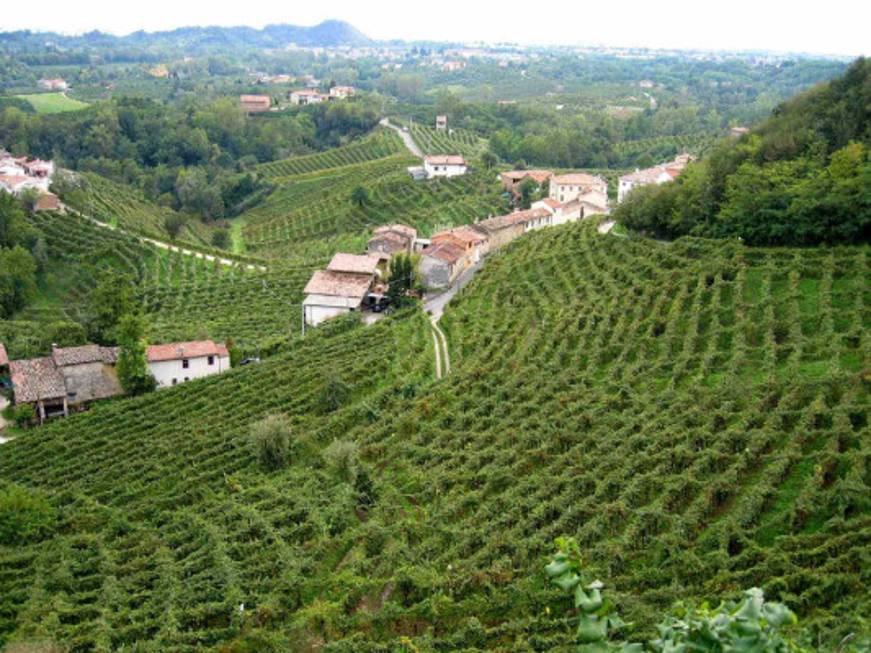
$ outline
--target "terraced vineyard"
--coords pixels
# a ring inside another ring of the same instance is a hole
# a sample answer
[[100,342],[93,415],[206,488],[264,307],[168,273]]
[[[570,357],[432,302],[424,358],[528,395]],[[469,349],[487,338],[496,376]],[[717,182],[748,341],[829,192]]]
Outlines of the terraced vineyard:
[[[137,189],[110,180],[94,173],[82,173],[81,177],[84,181],[83,191],[65,198],[69,204],[81,212],[103,222],[154,238],[164,240],[170,240],[164,226],[164,219],[175,212],[170,208],[162,207],[147,200]],[[201,247],[210,245],[210,229],[196,218],[190,218],[176,239],[181,243],[189,243]]]
[[[136,291],[148,319],[150,337],[155,341],[204,337],[233,338],[252,351],[300,331],[299,308],[303,288],[312,271],[311,267],[274,266],[266,272],[224,266],[147,245],[124,233],[97,227],[87,220],[70,215],[38,214],[30,220],[46,235],[50,262],[50,284],[42,293],[47,299],[28,308],[15,319],[28,324],[44,324],[59,319],[81,320],[88,294],[107,269],[122,271],[136,282]],[[30,353],[29,341],[12,333],[10,339],[20,343],[12,355],[21,356]]]
[[620,141],[615,144],[614,149],[622,165],[632,165],[636,157],[649,153],[656,158],[670,158],[673,153],[687,152],[699,157],[707,152],[716,141],[716,135],[709,132],[677,136],[661,136],[636,140]]
[[260,165],[257,170],[269,178],[278,178],[302,174],[330,168],[337,168],[385,158],[405,151],[404,145],[394,131],[389,129],[378,129],[373,134],[342,147],[331,149],[325,152],[286,159]]
[[[258,256],[278,258],[296,265],[323,263],[337,250],[357,251],[364,247],[373,227],[397,221],[412,225],[426,235],[437,227],[464,224],[506,210],[499,185],[493,173],[477,172],[460,177],[414,183],[405,168],[420,162],[406,154],[393,154],[383,158],[374,158],[366,162],[281,177],[279,186],[266,201],[245,214],[244,236],[248,252]],[[369,190],[370,200],[360,207],[351,201],[351,194],[358,185]]]
[[460,154],[468,158],[473,158],[478,156],[486,149],[487,141],[476,134],[465,129],[437,130],[432,127],[424,126],[414,123],[411,128],[411,134],[415,142],[425,154]]
[[[550,588],[541,568],[558,534],[577,536],[592,576],[601,578],[639,635],[676,599],[733,597],[754,584],[793,607],[821,645],[831,647],[871,609],[866,555],[871,541],[867,364],[871,265],[868,248],[761,250],[697,239],[665,243],[598,235],[592,223],[535,231],[493,256],[441,320],[451,348],[452,374],[434,382],[428,324],[418,311],[367,328],[332,323],[262,364],[136,399],[115,401],[33,432],[3,447],[0,478],[44,491],[61,513],[54,536],[38,544],[0,548],[0,641],[33,632],[83,650],[143,647],[164,650],[435,650],[568,651],[574,636],[560,591]],[[284,413],[294,425],[297,442],[289,467],[264,473],[245,444],[249,425],[270,413]],[[329,445],[339,439],[360,445],[360,469],[336,466]]]

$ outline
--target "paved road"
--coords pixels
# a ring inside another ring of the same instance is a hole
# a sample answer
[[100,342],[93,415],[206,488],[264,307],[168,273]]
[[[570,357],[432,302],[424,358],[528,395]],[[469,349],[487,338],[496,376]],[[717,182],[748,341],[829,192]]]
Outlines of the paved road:
[[478,263],[463,272],[452,286],[443,292],[425,300],[424,305],[424,309],[431,317],[434,322],[438,322],[442,315],[445,307],[458,291],[465,287],[484,263],[480,260]]
[[399,127],[390,123],[388,119],[384,118],[379,123],[383,126],[392,129],[398,133],[407,148],[411,153],[413,155],[419,158],[423,159],[424,155],[423,153],[414,141],[410,134]]

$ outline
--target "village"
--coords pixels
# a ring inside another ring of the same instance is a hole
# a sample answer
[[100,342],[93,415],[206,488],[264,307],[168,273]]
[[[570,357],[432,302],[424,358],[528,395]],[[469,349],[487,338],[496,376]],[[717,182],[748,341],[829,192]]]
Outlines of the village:
[[[509,170],[497,175],[503,188],[517,208],[512,213],[484,218],[472,224],[453,227],[422,238],[413,227],[401,224],[384,225],[375,228],[364,253],[337,253],[325,269],[316,271],[304,289],[303,320],[305,326],[316,326],[328,319],[354,311],[380,311],[384,309],[391,258],[399,254],[416,256],[419,278],[430,295],[448,290],[463,273],[477,266],[487,256],[497,251],[527,232],[609,214],[611,210],[608,197],[608,183],[603,177],[579,171],[556,174],[549,170]],[[677,178],[692,159],[689,154],[680,154],[672,161],[621,176],[618,181],[618,204],[636,187],[661,184]],[[407,171],[417,181],[458,176],[468,173],[469,165],[463,156],[456,154],[424,155],[423,165],[410,167]],[[530,208],[520,209],[522,191],[531,191],[544,197],[531,202]],[[438,115],[435,124],[436,130],[447,130],[447,116]],[[408,144],[408,133],[401,133]]]
[[[488,216],[473,223],[440,230],[425,239],[414,227],[398,223],[378,226],[373,231],[364,252],[337,252],[325,268],[314,272],[303,290],[302,327],[315,327],[332,318],[354,312],[366,313],[370,322],[389,309],[389,278],[393,259],[399,254],[411,257],[425,300],[449,295],[459,279],[472,275],[484,259],[528,232],[609,214],[608,183],[603,177],[580,171],[557,173],[542,169],[502,171],[497,179],[516,210],[503,215]],[[52,355],[12,361],[0,342],[0,378],[8,378],[15,406],[30,405],[37,422],[85,409],[91,403],[125,394],[115,369],[119,348],[90,344],[73,347],[52,346]],[[231,369],[228,345],[210,340],[150,344],[146,351],[147,366],[159,390]],[[24,200],[33,211],[64,211],[64,204],[50,191],[55,162],[14,156],[0,149],[0,190]],[[692,157],[681,154],[672,161],[619,177],[616,202],[622,202],[635,187],[668,182],[678,177]],[[461,154],[423,155],[422,165],[407,169],[413,180],[421,181],[465,175],[471,167]],[[301,104],[354,97],[353,87],[334,87],[327,96],[310,89],[291,92],[291,102]],[[249,112],[269,110],[272,100],[267,96],[241,96],[242,109]],[[438,115],[435,130],[447,130],[447,116]],[[409,133],[385,123],[400,132],[409,149],[415,147]],[[525,194],[536,195],[527,208],[521,208]],[[10,402],[0,394],[0,412]]]

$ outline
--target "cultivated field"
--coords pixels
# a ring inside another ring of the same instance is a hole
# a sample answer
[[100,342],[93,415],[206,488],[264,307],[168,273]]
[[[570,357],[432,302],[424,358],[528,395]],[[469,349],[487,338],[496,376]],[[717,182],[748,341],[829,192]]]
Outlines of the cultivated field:
[[37,113],[46,114],[50,114],[81,110],[89,106],[88,104],[70,97],[63,93],[37,93],[14,96],[30,103]]

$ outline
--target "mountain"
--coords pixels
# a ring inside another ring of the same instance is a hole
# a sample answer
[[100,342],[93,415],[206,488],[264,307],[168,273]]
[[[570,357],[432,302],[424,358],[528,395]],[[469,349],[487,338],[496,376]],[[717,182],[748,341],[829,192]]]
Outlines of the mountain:
[[690,234],[741,239],[747,243],[761,245],[802,245],[869,242],[871,238],[871,60],[859,59],[840,77],[819,86],[779,106],[768,119],[739,140],[727,140],[720,143],[704,161],[690,165],[675,183],[643,188],[631,194],[614,216],[631,228],[669,238]]
[[142,47],[159,46],[183,48],[187,51],[206,51],[218,47],[280,48],[292,44],[310,47],[357,46],[371,44],[372,40],[348,23],[338,20],[328,20],[311,27],[283,24],[269,25],[261,29],[242,26],[234,27],[184,27],[167,31],[149,32],[139,31],[123,36],[117,36],[96,31],[74,36],[69,36],[51,32],[39,32],[23,31],[0,33],[0,46],[14,52],[44,50],[49,43],[52,48],[122,47],[137,46]]

